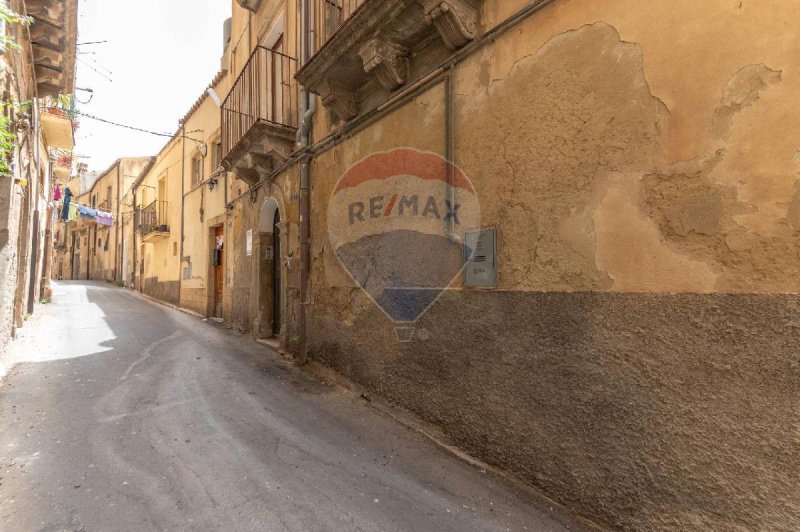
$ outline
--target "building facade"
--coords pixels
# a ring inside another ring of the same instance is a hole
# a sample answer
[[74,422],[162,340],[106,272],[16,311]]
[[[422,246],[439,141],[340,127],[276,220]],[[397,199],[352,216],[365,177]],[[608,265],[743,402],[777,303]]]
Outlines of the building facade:
[[17,20],[13,16],[1,29],[6,41],[0,55],[0,85],[2,93],[2,131],[4,148],[2,170],[0,174],[0,353],[4,350],[15,329],[22,326],[27,315],[32,314],[36,303],[49,298],[52,255],[52,233],[55,213],[52,202],[54,185],[59,176],[57,153],[61,150],[69,152],[73,144],[73,120],[58,104],[59,96],[73,93],[77,29],[77,0],[17,0],[7,3],[7,9],[28,19]]
[[235,1],[220,75],[211,86],[220,96],[221,113],[211,95],[200,99],[135,190],[141,212],[137,263],[144,292],[226,322],[258,338],[275,337],[301,361],[314,359],[439,427],[448,441],[509,472],[591,519],[618,528],[786,529],[786,523],[799,524],[796,398],[800,385],[797,326],[798,148],[793,118],[800,112],[792,87],[799,83],[797,45],[784,28],[800,11],[796,2],[653,2],[568,0]]
[[62,217],[56,220],[56,231],[55,278],[69,280],[101,280],[126,286],[130,277],[128,262],[132,248],[132,233],[124,231],[132,227],[134,214],[131,192],[131,187],[152,159],[148,157],[128,157],[118,159],[105,171],[88,179],[79,173],[64,186],[74,193],[73,203],[112,214],[111,225],[100,224],[94,219],[80,217],[73,221],[64,221]]

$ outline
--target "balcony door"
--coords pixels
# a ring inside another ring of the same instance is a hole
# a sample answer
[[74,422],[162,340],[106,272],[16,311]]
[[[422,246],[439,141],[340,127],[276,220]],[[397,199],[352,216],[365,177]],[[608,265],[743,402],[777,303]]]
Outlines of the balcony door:
[[267,117],[270,122],[282,124],[288,111],[287,98],[290,95],[286,85],[290,82],[290,62],[286,54],[284,33],[285,29],[285,17],[282,12],[273,23],[270,29],[261,40],[260,46],[264,59],[262,63],[264,99],[261,106],[261,116]]

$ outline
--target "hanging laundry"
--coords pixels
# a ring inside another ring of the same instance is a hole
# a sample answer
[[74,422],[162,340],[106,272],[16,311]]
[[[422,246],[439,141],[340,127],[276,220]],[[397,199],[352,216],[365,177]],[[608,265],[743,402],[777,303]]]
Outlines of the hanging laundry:
[[98,224],[106,226],[113,226],[113,214],[109,212],[101,211],[97,211],[96,219]]
[[217,236],[216,239],[215,247],[213,255],[213,266],[221,266],[222,258],[222,254],[224,247],[224,236]]
[[54,191],[53,195],[53,199],[54,201],[58,201],[60,200],[62,196],[61,189],[60,185],[56,185]]
[[65,187],[64,197],[64,201],[62,209],[62,221],[66,222],[68,219],[70,211],[70,203],[73,195],[69,187]]
[[70,204],[68,207],[68,216],[67,221],[72,222],[77,222],[78,220],[78,213],[79,215],[78,207],[74,204]]
[[80,216],[85,219],[96,219],[98,210],[81,205],[78,208]]

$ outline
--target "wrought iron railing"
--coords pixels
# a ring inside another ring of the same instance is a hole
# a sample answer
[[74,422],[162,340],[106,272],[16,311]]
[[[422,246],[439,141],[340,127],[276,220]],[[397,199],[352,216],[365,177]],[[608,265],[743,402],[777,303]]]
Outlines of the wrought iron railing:
[[312,15],[314,19],[314,28],[316,28],[315,50],[319,50],[336,32],[344,23],[366,0],[314,0],[314,9]]
[[97,209],[106,212],[110,212],[111,210],[111,204],[110,200],[105,200],[97,205]]
[[140,211],[139,228],[142,238],[155,232],[169,233],[168,210],[168,202],[162,201],[155,201]]
[[225,159],[256,124],[265,123],[297,128],[299,120],[299,86],[294,78],[297,68],[296,60],[285,54],[259,46],[254,50],[234,84],[222,105],[222,155]]

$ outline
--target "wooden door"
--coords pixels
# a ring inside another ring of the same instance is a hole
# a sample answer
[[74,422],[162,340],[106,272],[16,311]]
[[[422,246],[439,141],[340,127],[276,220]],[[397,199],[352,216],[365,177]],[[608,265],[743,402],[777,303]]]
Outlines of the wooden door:
[[224,231],[222,226],[215,228],[214,249],[213,253],[214,275],[214,316],[218,317],[222,317],[224,277]]

